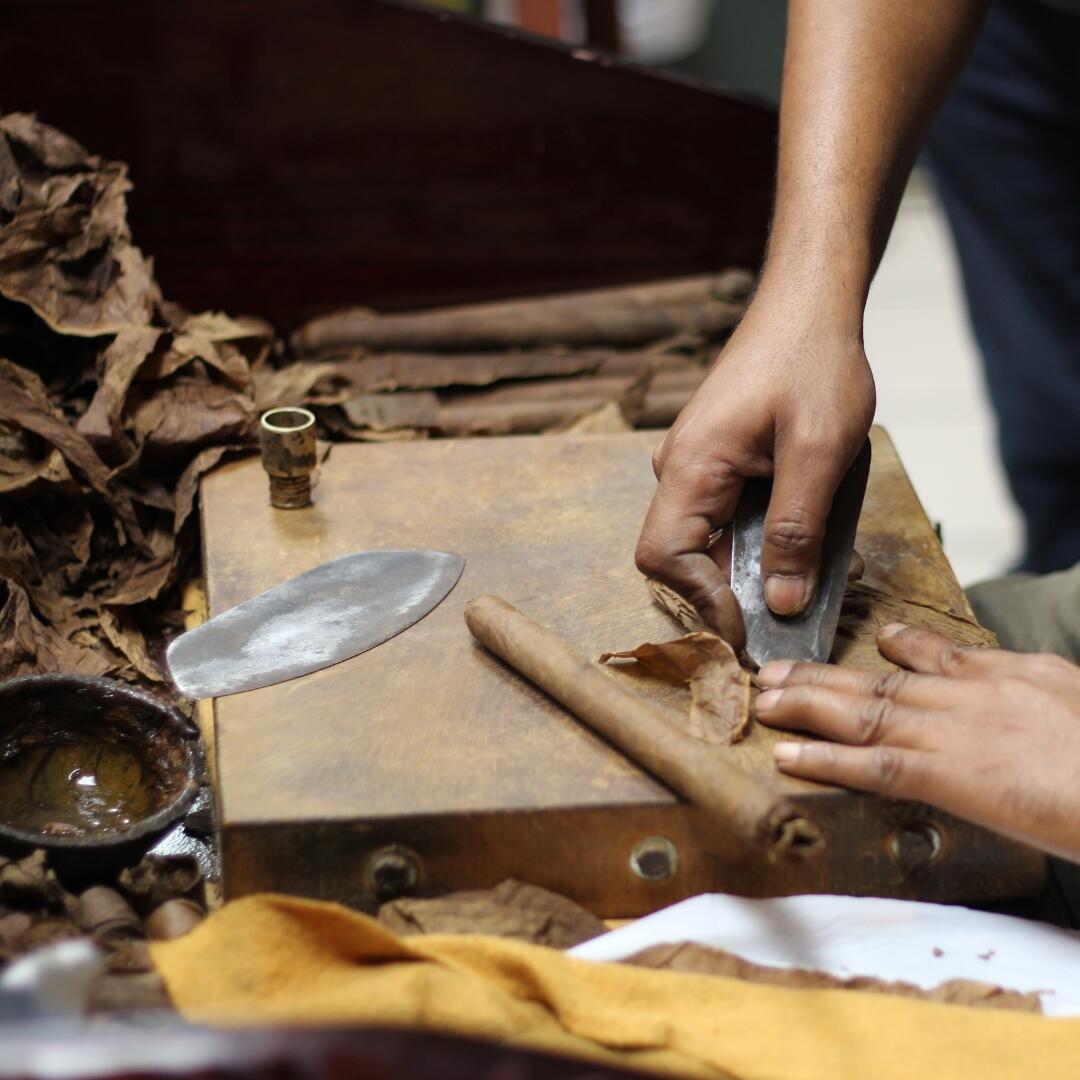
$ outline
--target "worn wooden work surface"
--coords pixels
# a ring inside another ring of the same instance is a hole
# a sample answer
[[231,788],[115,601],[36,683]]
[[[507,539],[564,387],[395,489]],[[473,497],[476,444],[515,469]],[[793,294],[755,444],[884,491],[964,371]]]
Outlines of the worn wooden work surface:
[[[283,684],[216,702],[219,793],[227,894],[278,888],[365,904],[364,861],[380,845],[403,844],[417,852],[423,865],[422,891],[488,885],[512,875],[555,887],[612,916],[635,914],[691,893],[720,888],[753,894],[828,891],[970,899],[1022,893],[1037,886],[1043,864],[1024,849],[917,807],[778,778],[809,803],[826,836],[826,855],[813,863],[775,866],[703,845],[685,805],[547,698],[474,644],[461,617],[467,600],[484,592],[502,596],[590,655],[677,636],[681,631],[651,603],[631,556],[655,482],[649,463],[658,434],[539,437],[336,446],[323,472],[312,508],[281,512],[268,506],[266,478],[254,459],[222,468],[203,484],[205,570],[212,615],[338,555],[362,549],[417,546],[457,551],[468,559],[460,584],[433,613],[397,638],[341,665]],[[886,436],[880,430],[857,545],[867,561],[867,583],[963,616],[971,612]],[[680,851],[679,871],[666,882],[643,881],[627,868],[632,845],[651,833],[669,836]],[[929,825],[943,838],[938,857],[913,869],[895,859],[897,829],[917,846]],[[734,752],[747,767],[775,776],[770,750],[776,734],[757,727]],[[672,690],[634,680],[640,691],[670,696]]]

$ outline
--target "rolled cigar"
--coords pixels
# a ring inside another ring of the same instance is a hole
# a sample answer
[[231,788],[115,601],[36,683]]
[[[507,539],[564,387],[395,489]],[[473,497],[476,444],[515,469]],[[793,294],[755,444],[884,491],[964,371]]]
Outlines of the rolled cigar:
[[465,607],[465,620],[472,634],[480,643],[555,699],[635,761],[698,808],[716,825],[751,848],[764,851],[771,859],[815,854],[822,844],[818,830],[787,797],[767,781],[755,777],[733,764],[722,748],[704,743],[675,725],[661,709],[626,688],[535,621],[498,597],[484,596],[473,600]]
[[206,911],[201,906],[183,897],[166,901],[155,909],[147,918],[146,927],[151,939],[160,941],[171,940],[186,935],[206,918]]
[[89,888],[79,895],[75,912],[75,919],[80,929],[89,934],[102,938],[119,935],[141,936],[143,932],[142,922],[126,899],[113,889],[98,885]]
[[358,347],[380,351],[428,352],[536,348],[553,345],[584,347],[611,345],[632,347],[691,332],[711,336],[727,332],[738,320],[744,308],[746,275],[738,273],[589,291],[536,298],[495,302],[399,314],[379,314],[363,308],[348,309],[312,320],[297,331],[291,342],[300,355],[313,355],[325,350]]

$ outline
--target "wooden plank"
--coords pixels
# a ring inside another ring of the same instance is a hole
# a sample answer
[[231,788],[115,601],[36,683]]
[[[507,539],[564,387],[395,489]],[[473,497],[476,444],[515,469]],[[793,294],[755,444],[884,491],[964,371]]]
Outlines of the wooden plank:
[[35,111],[100,154],[128,162],[134,184],[130,217],[136,242],[152,256],[165,295],[190,307],[258,313],[287,329],[311,314],[355,303],[402,308],[634,281],[740,266],[756,270],[764,248],[775,167],[776,118],[773,109],[701,84],[631,66],[589,49],[576,49],[423,7],[377,0],[106,0],[9,0],[4,6],[2,85],[4,110]]
[[[555,888],[610,916],[634,915],[692,893],[718,888],[755,895],[814,890],[971,900],[1018,894],[1038,888],[1044,861],[1029,850],[928,810],[782,778],[827,833],[826,856],[804,866],[769,866],[702,839],[685,804],[473,643],[461,619],[465,602],[482,592],[501,595],[589,654],[677,636],[673,623],[652,605],[631,560],[638,529],[654,487],[649,458],[657,432],[600,437],[532,437],[335,447],[308,511],[272,511],[258,462],[238,462],[214,473],[203,487],[205,570],[213,615],[331,557],[366,548],[417,546],[459,551],[469,560],[460,584],[433,614],[385,645],[323,672],[216,702],[219,791],[226,888],[229,896],[272,887],[363,904],[372,900],[364,885],[365,859],[383,844],[402,844],[418,852],[425,891],[489,885],[511,874]],[[967,604],[885,434],[875,431],[875,459],[859,539],[873,584],[963,613]],[[627,866],[633,844],[652,834],[666,835],[680,851],[679,871],[665,882],[642,881]],[[941,853],[924,867],[905,869],[889,851],[899,829],[917,842],[930,822],[941,839]],[[771,774],[774,732],[756,726],[751,737],[731,751],[748,767]],[[635,680],[641,691],[670,699],[682,691]]]

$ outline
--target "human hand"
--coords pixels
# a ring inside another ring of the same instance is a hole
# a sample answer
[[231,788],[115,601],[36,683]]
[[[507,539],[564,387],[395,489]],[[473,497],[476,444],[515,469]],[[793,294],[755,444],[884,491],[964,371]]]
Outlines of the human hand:
[[877,642],[883,655],[911,671],[861,672],[824,665],[770,662],[758,674],[763,686],[771,688],[757,698],[757,716],[766,725],[810,732],[833,742],[779,743],[774,750],[779,769],[791,775],[926,803],[1052,853],[1080,861],[1080,667],[1053,655],[1025,655],[993,649],[964,648],[924,629],[894,625],[883,628]]
[[667,585],[693,604],[707,624],[740,649],[743,643],[742,616],[728,583],[728,551],[706,550],[710,534],[731,522],[746,478],[775,476],[765,529],[762,570],[766,600],[777,614],[795,615],[813,598],[824,528],[835,490],[866,438],[875,408],[874,383],[858,333],[840,331],[808,296],[802,307],[815,309],[800,318],[797,304],[773,302],[760,292],[706,379],[681,414],[653,458],[659,484],[637,545],[636,562],[642,573]]

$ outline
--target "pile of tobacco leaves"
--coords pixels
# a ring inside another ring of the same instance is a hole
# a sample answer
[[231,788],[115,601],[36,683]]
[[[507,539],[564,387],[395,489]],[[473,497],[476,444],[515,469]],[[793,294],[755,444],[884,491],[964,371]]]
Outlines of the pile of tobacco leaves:
[[199,475],[230,453],[251,444],[255,418],[251,373],[267,361],[273,335],[265,323],[210,313],[193,314],[161,299],[150,262],[132,243],[126,219],[127,168],[88,153],[72,139],[22,113],[0,116],[0,678],[52,670],[111,677],[149,685],[165,683],[159,645],[181,617],[176,591],[195,547],[192,513]]

